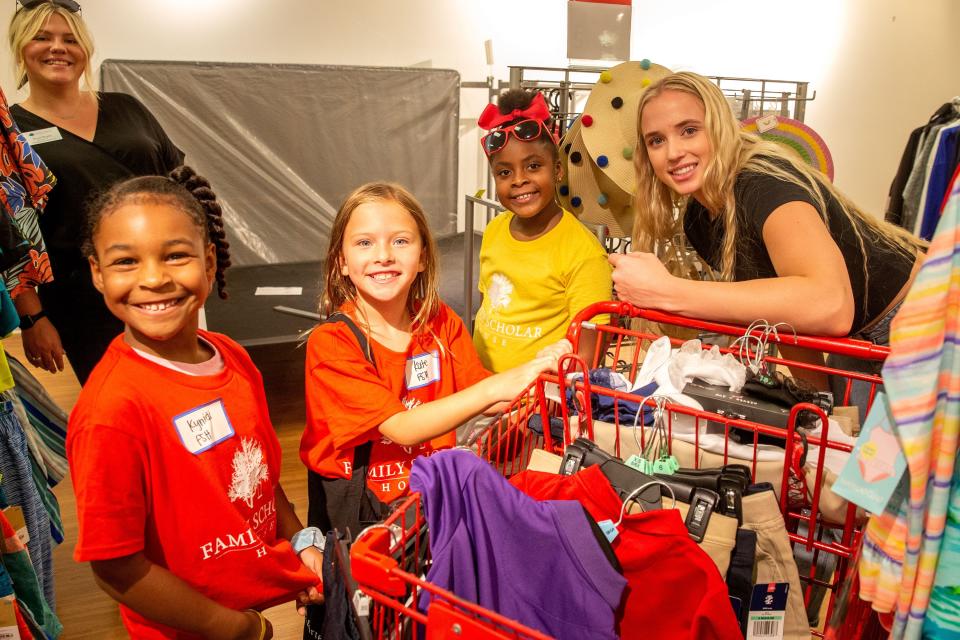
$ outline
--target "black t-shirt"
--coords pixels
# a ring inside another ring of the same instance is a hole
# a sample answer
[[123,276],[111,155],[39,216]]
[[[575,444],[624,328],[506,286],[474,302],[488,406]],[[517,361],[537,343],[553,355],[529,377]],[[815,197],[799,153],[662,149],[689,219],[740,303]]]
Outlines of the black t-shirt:
[[[855,304],[855,314],[851,330],[852,336],[882,313],[908,280],[915,259],[885,245],[874,230],[860,222],[851,220],[843,212],[835,198],[826,193],[827,217],[830,234],[840,249],[847,267]],[[745,171],[737,177],[734,189],[736,201],[738,233],[734,266],[734,281],[778,277],[762,239],[762,228],[771,213],[784,204],[795,201],[805,202],[817,209],[817,204],[803,188],[772,176]],[[684,216],[684,230],[689,243],[712,268],[721,269],[724,230],[721,218],[711,219],[707,209],[691,197]],[[855,223],[864,240],[869,280],[865,279],[863,255],[855,232]],[[784,162],[783,168],[793,170]]]
[[100,193],[116,183],[131,177],[166,174],[183,162],[184,154],[172,143],[151,113],[136,98],[120,93],[101,93],[95,134],[92,142],[75,135],[16,105],[9,109],[22,133],[47,129],[62,139],[32,143],[33,150],[41,157],[57,179],[39,223],[47,248],[54,280],[39,287],[38,291],[44,308],[56,328],[76,374],[83,383],[114,337],[123,330],[123,324],[106,308],[102,297],[92,284],[89,266],[81,251],[86,205]]
[[[61,139],[35,144],[34,150],[58,179],[40,219],[40,226],[49,252],[54,278],[65,278],[77,271],[84,272],[88,266],[79,249],[84,227],[84,212],[88,201],[117,182],[135,176],[164,175],[183,162],[184,154],[170,140],[152,114],[135,97],[118,93],[101,93],[96,130],[92,143],[59,127]],[[22,133],[56,128],[54,124],[14,104],[10,110]]]

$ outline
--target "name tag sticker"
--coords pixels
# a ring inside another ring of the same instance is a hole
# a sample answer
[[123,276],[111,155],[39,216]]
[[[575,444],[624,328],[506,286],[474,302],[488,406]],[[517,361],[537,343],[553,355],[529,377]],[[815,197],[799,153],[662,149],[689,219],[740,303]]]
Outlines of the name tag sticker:
[[63,139],[58,127],[48,127],[50,128],[40,129],[23,133],[23,135],[26,140],[31,146],[35,146],[41,144],[52,141],[58,141]]
[[175,417],[173,421],[181,440],[188,451],[194,454],[198,454],[235,435],[235,432],[230,422],[221,399],[217,399],[211,402],[192,409]]
[[406,386],[408,390],[419,388],[433,383],[440,380],[440,361],[438,352],[434,351],[407,358],[406,367]]

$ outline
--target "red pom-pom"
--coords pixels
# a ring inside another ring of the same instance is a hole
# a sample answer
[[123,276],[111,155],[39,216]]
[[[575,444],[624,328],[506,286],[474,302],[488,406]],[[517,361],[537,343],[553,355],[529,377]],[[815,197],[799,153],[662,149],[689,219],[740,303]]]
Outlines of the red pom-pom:
[[592,116],[588,114],[584,114],[581,119],[583,126],[590,127],[593,123],[594,121]]

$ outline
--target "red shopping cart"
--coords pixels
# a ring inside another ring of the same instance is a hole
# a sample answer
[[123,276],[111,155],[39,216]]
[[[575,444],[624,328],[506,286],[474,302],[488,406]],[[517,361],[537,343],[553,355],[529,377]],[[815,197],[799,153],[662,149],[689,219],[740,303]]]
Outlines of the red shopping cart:
[[[524,470],[536,448],[558,453],[580,435],[593,440],[599,435],[588,402],[580,402],[575,413],[566,398],[605,395],[611,399],[653,405],[656,400],[591,385],[587,374],[572,382],[567,374],[611,363],[632,381],[638,373],[646,350],[669,327],[689,328],[713,337],[714,344],[745,336],[763,337],[762,341],[743,340],[739,349],[722,346],[720,352],[757,358],[756,347],[785,346],[879,362],[886,358],[889,349],[861,341],[803,336],[765,328],[747,329],[733,325],[696,320],[638,308],[623,302],[604,302],[583,310],[571,325],[568,336],[576,348],[583,330],[596,330],[600,336],[589,363],[577,357],[564,357],[559,375],[543,375],[521,393],[475,445],[479,453],[507,477]],[[696,410],[677,404],[660,404],[671,454],[680,441],[674,438],[674,427],[683,421],[692,426],[684,446],[694,452],[685,464],[696,468],[737,463],[748,465],[754,481],[770,477],[770,465],[759,456],[764,435],[783,442],[783,461],[775,466],[780,506],[794,551],[807,554],[810,570],[801,576],[807,606],[822,596],[818,620],[830,620],[839,588],[848,578],[854,551],[859,544],[863,514],[830,492],[826,459],[833,452],[849,453],[853,446],[832,436],[827,413],[818,404],[802,403],[791,408],[786,427],[769,425],[735,416]],[[426,638],[547,638],[543,634],[462,599],[423,580],[429,560],[426,526],[417,494],[412,494],[387,521],[359,535],[350,552],[350,567],[361,592],[369,599],[369,621],[375,638],[387,638],[425,631]],[[836,405],[848,405],[855,384],[866,388],[868,409],[882,380],[877,376],[763,354],[768,367],[785,367],[833,376],[843,381]],[[621,418],[614,401],[614,416],[607,421],[609,453],[619,456],[632,444],[621,438],[621,432],[630,432],[641,450],[650,434]],[[643,320],[654,329],[592,324],[589,319],[601,314],[614,314],[623,320]],[[701,434],[707,424],[725,443],[708,458],[702,451]],[[815,436],[797,426],[801,413],[821,426]],[[423,591],[431,593],[431,604],[426,614],[416,607]],[[741,445],[738,453],[730,443],[735,431]],[[827,576],[816,571],[824,563],[833,568]],[[562,423],[562,438],[548,425]],[[535,416],[543,429],[529,428]],[[668,338],[673,346],[679,346],[685,339]],[[810,631],[820,638],[824,634],[815,627]]]

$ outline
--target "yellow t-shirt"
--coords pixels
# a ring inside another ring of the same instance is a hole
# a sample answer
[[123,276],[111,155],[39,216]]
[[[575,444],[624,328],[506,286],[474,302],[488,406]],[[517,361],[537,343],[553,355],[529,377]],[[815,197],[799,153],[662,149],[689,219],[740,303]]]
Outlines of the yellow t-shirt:
[[[606,253],[595,236],[566,210],[557,226],[533,241],[519,241],[511,235],[509,228],[514,213],[507,211],[494,218],[484,232],[480,253],[480,274],[478,288],[484,297],[474,327],[474,343],[482,362],[488,369],[499,372],[523,363],[533,358],[539,350],[565,337],[571,320],[582,309],[595,302],[610,300],[612,292],[611,270]],[[594,317],[594,323],[609,323],[609,315]]]

